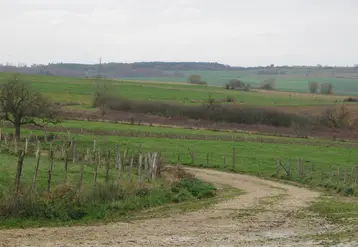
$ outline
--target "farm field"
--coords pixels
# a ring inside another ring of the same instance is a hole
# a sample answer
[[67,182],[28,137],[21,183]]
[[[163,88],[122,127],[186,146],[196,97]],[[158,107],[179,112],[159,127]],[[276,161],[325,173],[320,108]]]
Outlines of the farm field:
[[302,92],[306,93],[308,91],[307,86],[308,82],[315,81],[322,83],[328,82],[333,84],[336,94],[347,95],[358,95],[358,91],[357,87],[358,83],[358,77],[353,77],[349,74],[345,75],[338,72],[339,76],[332,76],[332,72],[322,72],[318,71],[306,77],[306,70],[292,72],[289,70],[286,75],[255,75],[257,71],[253,70],[251,71],[185,71],[185,77],[167,77],[131,78],[127,77],[122,79],[145,81],[158,81],[169,82],[167,81],[176,82],[187,82],[187,77],[191,74],[197,74],[201,75],[203,80],[208,82],[209,85],[214,86],[221,86],[226,83],[231,79],[241,79],[244,83],[248,83],[253,86],[257,86],[263,81],[268,78],[276,78],[276,82],[275,85],[278,90],[294,92]]
[[[294,143],[286,138],[269,139],[262,142],[256,140],[250,139],[238,141],[204,140],[205,139],[194,140],[157,137],[136,137],[105,135],[96,136],[92,135],[73,134],[71,135],[76,141],[76,148],[82,152],[92,148],[94,138],[103,153],[113,149],[117,145],[122,149],[138,150],[139,149],[149,152],[155,150],[165,153],[165,159],[172,164],[183,164],[191,166],[195,166],[213,168],[269,177],[277,175],[277,160],[281,160],[286,166],[290,161],[294,176],[285,178],[305,183],[309,182],[316,186],[318,185],[323,186],[323,182],[337,186],[350,186],[352,184],[348,182],[348,176],[355,187],[354,181],[356,175],[355,162],[358,158],[356,150],[356,144],[343,143],[343,144],[327,141]],[[53,143],[53,147],[60,149],[63,145],[63,139],[68,138],[68,133],[64,132],[54,133],[59,136]],[[307,172],[307,176],[300,178],[297,174],[297,159],[301,159],[302,165]],[[44,134],[39,131],[32,131],[32,135],[39,134]],[[346,175],[347,182],[341,183]],[[337,169],[341,169],[341,173],[337,175]],[[29,134],[29,131],[24,131],[23,135]],[[233,161],[233,152],[235,152],[235,158]],[[45,149],[48,145],[43,143]]]
[[[66,120],[66,121],[55,126],[50,125],[45,128],[47,133],[61,133],[63,134],[70,133],[74,136],[107,136],[109,135],[121,137],[160,138],[184,140],[212,140],[238,142],[253,142],[270,143],[293,144],[304,144],[316,146],[321,146],[354,147],[358,146],[357,142],[345,140],[340,140],[336,141],[312,137],[308,137],[304,138],[295,136],[285,136],[275,135],[275,133],[267,134],[258,132],[221,130],[214,130],[191,128],[155,126],[151,126],[131,124],[115,123],[88,121],[71,120]],[[21,131],[24,136],[36,135],[40,136],[44,135],[44,131],[37,128],[32,128],[28,126]],[[6,126],[1,129],[3,133],[7,133],[11,134],[13,131],[12,127]]]
[[[48,219],[54,218],[53,225],[91,224],[103,220],[107,222],[128,219],[129,215],[137,215],[151,230],[151,211],[156,216],[161,216],[161,207],[170,208],[179,208],[179,214],[189,207],[179,203],[202,210],[191,214],[196,220],[201,218],[206,225],[235,224],[242,219],[257,223],[262,221],[261,216],[266,219],[267,226],[242,225],[243,229],[257,229],[261,231],[283,231],[276,223],[278,213],[285,223],[292,222],[290,230],[295,231],[308,224],[313,228],[299,234],[300,238],[314,239],[319,238],[326,240],[342,225],[341,219],[348,215],[356,217],[358,210],[350,203],[340,202],[338,198],[356,198],[358,194],[357,143],[352,141],[333,141],[328,139],[283,137],[259,133],[246,132],[234,128],[230,131],[191,128],[152,126],[103,122],[66,119],[62,124],[46,127],[46,132],[33,127],[22,127],[22,143],[12,140],[8,134],[14,131],[9,125],[2,125],[0,151],[1,166],[0,185],[5,203],[0,204],[0,210],[2,222],[2,227],[49,225]],[[342,102],[345,96],[328,96],[272,91],[253,91],[249,92],[229,91],[219,87],[207,87],[184,84],[117,80],[103,80],[113,86],[116,95],[142,101],[160,101],[187,104],[201,104],[209,98],[222,99],[233,97],[237,104],[277,109],[285,112],[306,115],[304,111],[318,113],[330,105]],[[100,112],[92,107],[93,93],[93,80],[27,75],[23,77],[31,82],[34,88],[58,102],[70,103],[67,108],[74,108],[73,116],[82,117],[75,112]],[[28,137],[30,148],[22,167],[21,195],[25,196],[27,187],[31,189],[36,161],[35,152],[38,137],[42,154],[37,178],[38,206],[30,207],[24,196],[24,202],[12,201],[7,193],[13,189],[14,178],[17,174],[16,166],[19,162],[18,150],[25,148],[24,137]],[[160,161],[172,169],[182,169],[202,180],[194,182],[183,182],[182,187],[174,189],[160,175],[157,179],[153,174],[154,166],[138,165],[139,151],[148,156],[142,161],[151,164],[155,154],[160,153]],[[234,191],[231,197],[218,208],[229,206],[230,212],[223,217],[222,211],[215,211],[220,218],[212,215],[200,205],[212,205],[215,199],[201,201],[201,193],[214,197],[213,187],[205,182]],[[37,230],[25,230],[21,238],[40,246],[46,243],[40,238],[33,239],[25,236],[36,236]],[[120,178],[120,191],[113,192],[121,169],[117,166],[126,153],[126,160]],[[67,180],[64,184],[64,159],[68,160]],[[166,214],[170,225],[175,218],[169,209]],[[83,168],[83,191],[77,185]],[[17,212],[28,213],[31,217],[24,221],[27,216],[13,217]],[[104,226],[98,229],[107,239],[109,233]],[[5,235],[0,231],[2,236],[7,236],[14,244],[17,239],[11,237],[11,230]],[[60,234],[62,243],[71,232],[65,231]],[[309,187],[316,191],[283,184],[284,183]],[[332,228],[321,233],[324,224],[331,224]],[[9,211],[8,205],[14,205],[22,210]],[[341,216],[337,216],[337,210],[348,208]],[[297,242],[296,236],[289,236],[289,243]],[[79,195],[79,202],[68,199],[74,195]],[[151,239],[152,243],[161,243],[162,239]],[[188,213],[179,219],[186,223]],[[6,75],[1,74],[0,82],[6,81]],[[55,160],[50,160],[51,149],[55,155]],[[267,240],[264,236],[258,236],[257,241]],[[321,196],[326,194],[331,195],[331,200]],[[50,183],[52,190],[46,194]],[[237,234],[232,233],[233,239],[237,239]],[[196,227],[193,232],[200,234]],[[55,237],[53,233],[48,232],[49,236]],[[255,203],[252,198],[259,198]],[[350,104],[352,110],[356,105]],[[35,210],[42,207],[46,210]],[[71,212],[73,205],[76,210]],[[352,224],[345,225],[354,228]],[[278,242],[284,237],[278,237]],[[240,188],[245,191],[239,193]]]
[[[161,101],[190,104],[191,103],[201,103],[211,97],[218,100],[224,100],[228,97],[234,98],[237,104],[257,106],[290,106],[332,104],[338,101],[342,101],[343,97],[337,96],[327,97],[318,95],[296,94],[287,93],[281,94],[277,94],[273,92],[254,92],[229,91],[219,87],[211,87],[188,85],[186,84],[152,83],[128,81],[106,80],[102,82],[112,84],[116,90],[116,94],[133,100],[150,100]],[[45,76],[23,75],[23,80],[31,82],[33,88],[59,102],[69,102],[81,104],[84,107],[90,107],[92,103],[92,97],[95,89],[93,85],[94,81],[90,79],[85,79]],[[0,73],[0,83],[5,81],[10,74]]]

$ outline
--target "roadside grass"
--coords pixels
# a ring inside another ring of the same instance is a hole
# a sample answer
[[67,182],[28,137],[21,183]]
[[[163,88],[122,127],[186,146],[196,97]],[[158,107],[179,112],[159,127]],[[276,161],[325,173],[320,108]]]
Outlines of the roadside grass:
[[[94,166],[85,163],[83,181],[80,191],[78,187],[81,165],[69,162],[68,167],[67,182],[63,181],[65,177],[64,161],[54,160],[52,173],[51,192],[47,193],[47,187],[50,161],[47,156],[41,156],[35,190],[30,189],[34,174],[36,162],[34,157],[26,156],[24,161],[19,192],[15,193],[14,184],[17,166],[17,157],[6,153],[3,149],[0,158],[0,211],[0,228],[30,227],[92,224],[98,222],[124,220],[135,216],[140,211],[167,204],[184,204],[176,206],[183,210],[192,210],[206,206],[215,202],[216,187],[190,176],[180,178],[176,181],[170,181],[160,177],[154,181],[142,176],[142,183],[138,183],[137,169],[125,166],[121,176],[120,190],[114,186],[117,172],[115,168],[111,166],[108,185],[105,181],[106,171],[104,166],[99,166],[97,172],[97,184],[93,187]],[[232,193],[237,193],[233,190],[224,190],[223,196]]]
[[312,213],[319,216],[321,218],[327,220],[327,222],[333,226],[333,230],[319,234],[312,235],[307,237],[321,242],[321,244],[325,244],[328,246],[345,243],[349,243],[351,242],[356,244],[358,240],[357,232],[358,230],[358,202],[357,198],[353,197],[348,198],[335,195],[323,195],[320,199],[314,202],[306,209],[301,213],[303,214]]

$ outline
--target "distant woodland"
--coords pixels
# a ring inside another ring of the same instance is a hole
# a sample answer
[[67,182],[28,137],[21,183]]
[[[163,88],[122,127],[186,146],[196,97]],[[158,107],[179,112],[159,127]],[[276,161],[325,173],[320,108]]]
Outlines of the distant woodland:
[[272,64],[265,67],[252,67],[248,68],[244,67],[235,67],[218,63],[198,62],[138,62],[134,63],[115,63],[93,64],[58,63],[53,63],[45,65],[33,64],[35,65],[18,65],[16,66],[9,64],[0,65],[0,72],[14,72],[28,74],[63,76],[76,77],[95,77],[99,75],[102,77],[110,78],[133,77],[171,77],[175,78],[186,77],[186,71],[242,71],[246,70],[257,75],[268,75],[272,76],[277,75],[285,75],[290,70],[322,70],[331,69],[354,73],[358,72],[358,66],[352,67],[340,67],[342,68],[317,65],[318,66],[296,66],[292,67],[286,66],[275,66]]

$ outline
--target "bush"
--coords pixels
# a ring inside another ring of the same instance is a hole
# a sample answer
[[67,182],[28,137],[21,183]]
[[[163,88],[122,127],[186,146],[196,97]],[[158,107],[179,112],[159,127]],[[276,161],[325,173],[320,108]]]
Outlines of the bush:
[[188,83],[201,85],[207,85],[207,83],[206,82],[201,80],[201,76],[196,74],[191,74],[188,78],[188,80],[187,78]]
[[335,128],[350,127],[352,124],[351,114],[348,109],[345,105],[341,105],[340,107],[335,106],[333,107],[327,108],[323,113],[320,120],[321,120],[321,124],[326,125],[324,126]]
[[330,83],[325,83],[321,84],[321,94],[326,94],[330,95],[333,94],[333,85]]
[[274,110],[262,108],[239,107],[234,105],[224,105],[220,104],[215,101],[209,101],[209,100],[202,105],[182,105],[163,102],[147,101],[133,101],[121,98],[117,98],[117,99],[106,102],[107,106],[112,110],[149,114],[166,117],[186,117],[190,119],[201,120],[206,120],[220,122],[236,123],[241,124],[261,124],[275,126],[290,127],[294,123],[305,125],[309,121],[304,117],[281,112]]
[[124,215],[132,211],[136,211],[151,207],[173,202],[177,203],[191,200],[211,197],[215,195],[215,188],[211,185],[203,182],[197,179],[185,178],[171,185],[163,184],[154,188],[134,188],[124,191],[118,191],[113,186],[109,186],[98,183],[95,193],[84,188],[80,195],[76,186],[65,184],[56,186],[50,194],[46,193],[27,193],[27,189],[21,190],[19,194],[12,196],[4,195],[0,194],[0,219],[30,219],[66,222],[84,219],[101,219],[115,215]]
[[230,83],[225,84],[225,88],[228,90],[231,90],[229,89],[233,90],[242,88],[246,87],[244,86],[246,85],[239,80],[237,79],[233,79],[228,82]]
[[358,98],[349,97],[347,98],[346,98],[342,101],[345,102],[358,102]]
[[199,199],[205,198],[209,198],[215,196],[215,187],[210,184],[204,182],[195,178],[184,178],[172,186],[172,192],[178,193],[179,192],[183,193],[183,189],[189,191],[191,195]]
[[319,88],[319,84],[316,82],[309,82],[308,86],[309,88],[309,92],[313,94],[317,93]]
[[226,101],[227,102],[231,103],[229,102],[235,102],[236,101],[234,97],[232,96],[227,96]]
[[275,86],[276,79],[274,78],[269,78],[271,79],[267,79],[262,82],[261,81],[260,89],[269,90],[274,90]]

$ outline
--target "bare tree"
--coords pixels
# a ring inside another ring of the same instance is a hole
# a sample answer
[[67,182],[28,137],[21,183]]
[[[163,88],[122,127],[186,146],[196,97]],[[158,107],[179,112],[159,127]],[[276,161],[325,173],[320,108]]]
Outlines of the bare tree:
[[309,82],[308,84],[309,92],[313,94],[317,93],[319,88],[319,84],[316,82]]
[[330,95],[333,94],[333,85],[330,83],[325,83],[321,84],[321,94],[326,94]]
[[344,127],[348,127],[350,126],[352,121],[351,118],[351,113],[347,107],[348,106],[344,105],[344,104],[338,107],[332,107],[328,108],[324,111],[322,116],[321,119],[322,123],[328,126],[328,127],[339,128]]
[[10,122],[14,125],[16,138],[20,140],[20,129],[22,125],[31,124],[42,127],[49,123],[56,123],[60,122],[57,117],[59,113],[59,106],[54,104],[52,101],[42,95],[38,92],[32,90],[29,83],[21,81],[17,73],[7,81],[8,82],[0,86],[0,103],[1,119]]

